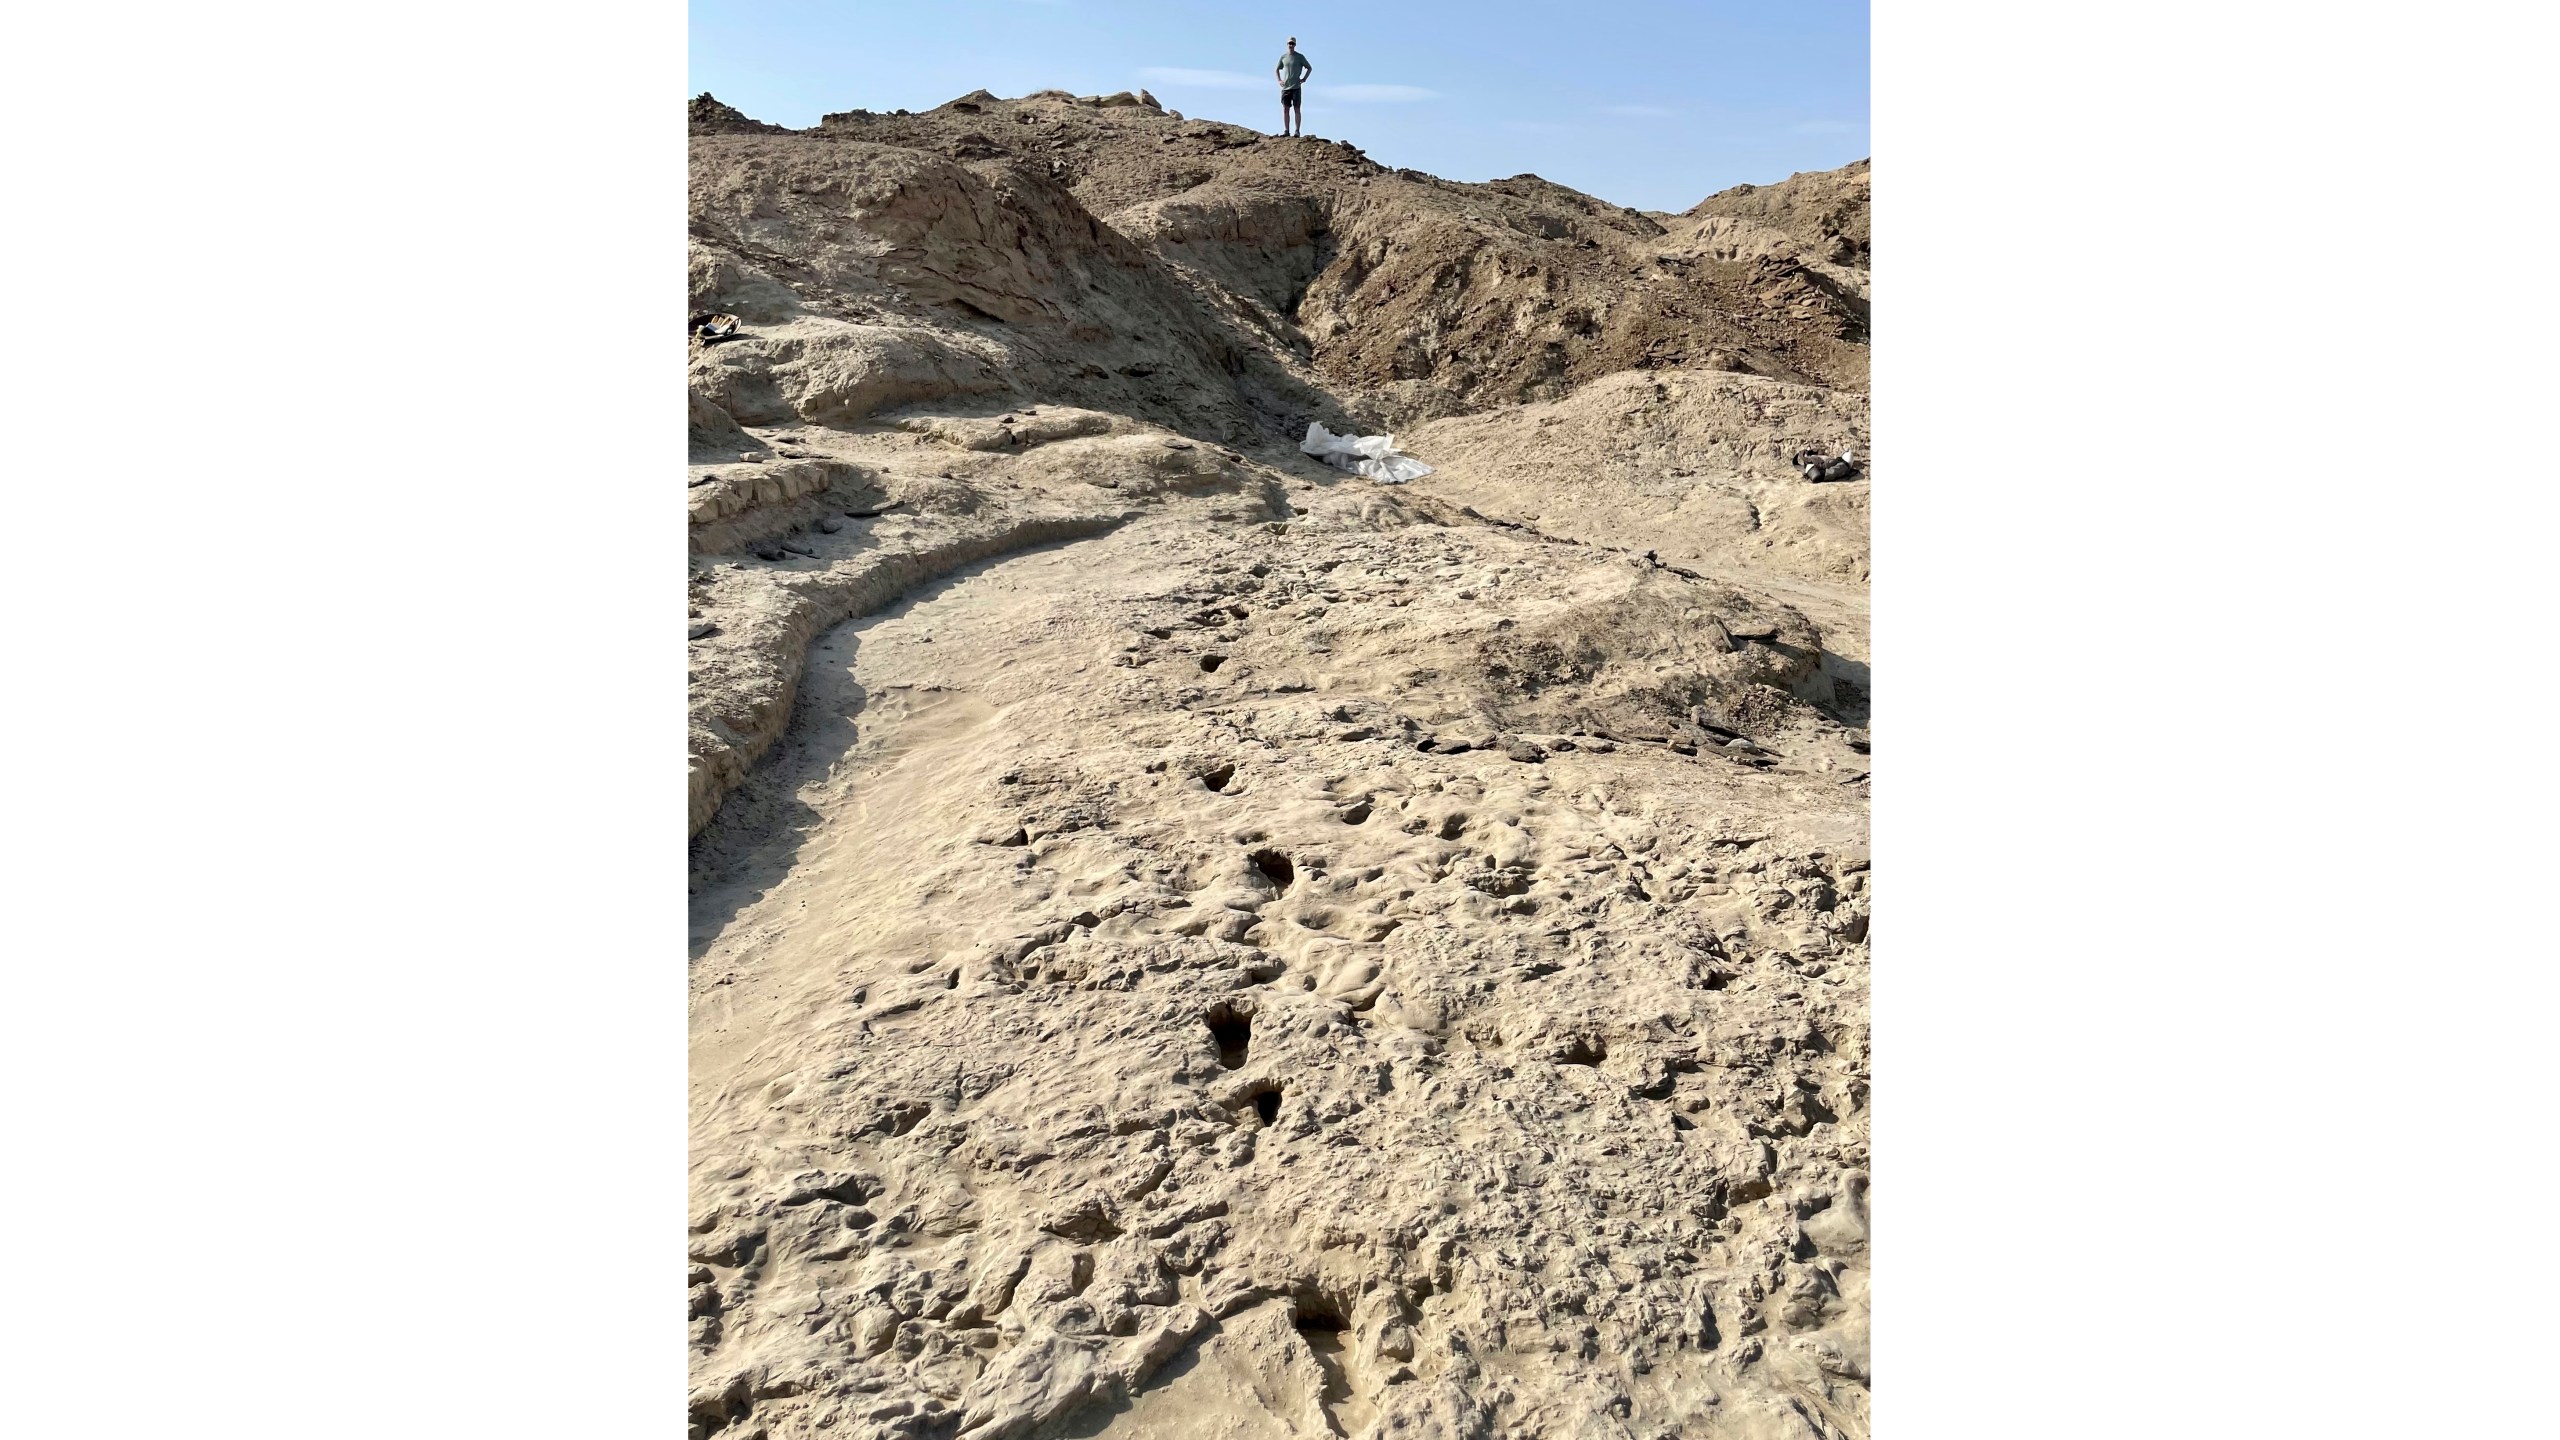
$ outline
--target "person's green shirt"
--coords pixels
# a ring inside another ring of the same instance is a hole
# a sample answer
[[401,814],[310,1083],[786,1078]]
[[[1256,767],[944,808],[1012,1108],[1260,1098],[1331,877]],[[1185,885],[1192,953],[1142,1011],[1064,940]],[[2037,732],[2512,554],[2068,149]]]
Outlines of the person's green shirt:
[[1297,88],[1311,71],[1312,66],[1303,53],[1292,50],[1285,52],[1275,67],[1275,74],[1284,89]]

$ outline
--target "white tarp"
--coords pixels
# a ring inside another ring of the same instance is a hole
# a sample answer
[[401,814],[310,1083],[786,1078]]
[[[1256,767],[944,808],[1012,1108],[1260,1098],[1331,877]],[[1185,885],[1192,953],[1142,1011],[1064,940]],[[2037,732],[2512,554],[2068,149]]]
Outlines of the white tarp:
[[1303,453],[1318,457],[1333,467],[1385,483],[1399,484],[1433,473],[1433,468],[1413,457],[1396,453],[1392,436],[1357,437],[1333,434],[1320,424],[1311,422],[1300,447]]

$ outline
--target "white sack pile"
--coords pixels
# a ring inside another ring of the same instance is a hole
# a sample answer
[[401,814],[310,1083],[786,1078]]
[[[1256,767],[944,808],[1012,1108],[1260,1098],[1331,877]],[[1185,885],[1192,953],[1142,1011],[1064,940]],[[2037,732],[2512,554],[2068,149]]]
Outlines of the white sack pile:
[[1318,457],[1338,469],[1385,483],[1399,484],[1433,473],[1433,468],[1415,458],[1396,453],[1392,436],[1355,437],[1334,434],[1319,423],[1311,423],[1300,447],[1303,453]]

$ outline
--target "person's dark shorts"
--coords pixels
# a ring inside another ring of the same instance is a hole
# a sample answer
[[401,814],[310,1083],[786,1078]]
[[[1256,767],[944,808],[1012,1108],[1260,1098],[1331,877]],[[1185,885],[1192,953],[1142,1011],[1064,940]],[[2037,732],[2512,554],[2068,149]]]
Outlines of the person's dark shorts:
[[1302,107],[1301,86],[1287,86],[1282,89],[1281,95],[1285,107]]

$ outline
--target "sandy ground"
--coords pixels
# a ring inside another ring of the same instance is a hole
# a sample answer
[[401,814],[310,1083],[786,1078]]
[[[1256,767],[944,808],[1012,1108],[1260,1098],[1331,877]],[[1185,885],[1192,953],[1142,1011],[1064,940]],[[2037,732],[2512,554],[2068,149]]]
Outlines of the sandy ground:
[[[751,1361],[707,1388],[706,1414],[732,1403],[795,1431],[827,1415],[866,1434],[868,1400],[827,1400],[851,1367],[899,1377],[895,1433],[1024,1434],[1095,1411],[1118,1433],[1358,1434],[1385,1422],[1430,1433],[1610,1433],[1612,1408],[1743,1435],[1863,1424],[1863,1124],[1864,858],[1858,732],[1765,683],[1801,667],[1761,666],[1757,765],[1645,722],[1615,698],[1690,656],[1635,641],[1626,621],[1670,604],[1726,617],[1729,629],[1805,633],[1801,616],[1606,548],[1418,517],[1432,499],[1279,468],[1282,502],[1186,496],[1108,531],[971,565],[816,641],[786,735],[698,846],[695,1080],[699,1331]],[[1489,673],[1520,635],[1585,637],[1608,645],[1586,679],[1524,692]]]

